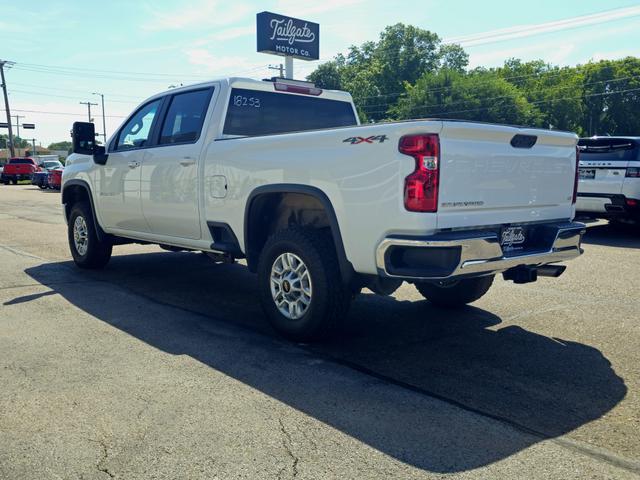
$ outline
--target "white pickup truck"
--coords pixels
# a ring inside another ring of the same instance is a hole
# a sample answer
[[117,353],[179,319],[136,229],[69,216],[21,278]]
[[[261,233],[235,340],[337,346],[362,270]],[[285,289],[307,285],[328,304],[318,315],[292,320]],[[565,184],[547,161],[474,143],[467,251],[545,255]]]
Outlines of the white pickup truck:
[[366,287],[379,294],[390,294],[404,281],[411,282],[432,303],[448,306],[464,305],[481,297],[490,287],[496,272],[517,283],[535,281],[538,275],[559,276],[565,267],[555,263],[579,256],[584,225],[573,222],[576,187],[576,136],[570,133],[459,121],[426,120],[361,125],[349,93],[323,90],[305,83],[279,80],[263,81],[229,78],[164,92],[150,98],[137,108],[104,146],[96,146],[93,123],[75,122],[72,134],[75,153],[68,158],[63,177],[62,194],[71,252],[78,267],[99,269],[107,264],[114,245],[131,242],[156,243],[169,250],[205,251],[220,262],[244,258],[249,269],[258,274],[259,297],[269,321],[282,334],[299,342],[322,338],[337,329],[354,295]]

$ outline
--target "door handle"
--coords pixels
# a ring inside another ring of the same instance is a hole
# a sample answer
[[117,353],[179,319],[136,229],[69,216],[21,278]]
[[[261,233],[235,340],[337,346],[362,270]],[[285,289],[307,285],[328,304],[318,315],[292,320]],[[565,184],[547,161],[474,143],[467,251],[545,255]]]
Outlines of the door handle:
[[140,162],[138,161],[129,161],[128,164],[129,168],[134,169],[132,168],[137,168],[140,164]]
[[194,159],[190,157],[185,157],[178,163],[183,166],[190,166],[195,164],[195,159]]

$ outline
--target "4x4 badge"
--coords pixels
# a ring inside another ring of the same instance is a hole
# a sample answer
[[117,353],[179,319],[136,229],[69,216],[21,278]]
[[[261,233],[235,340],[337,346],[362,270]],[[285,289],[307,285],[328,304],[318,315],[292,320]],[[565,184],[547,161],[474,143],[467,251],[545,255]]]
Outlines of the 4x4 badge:
[[376,135],[378,136],[360,137],[350,137],[342,141],[345,143],[349,143],[353,145],[364,143],[373,143],[375,142],[382,143],[389,138],[385,135]]

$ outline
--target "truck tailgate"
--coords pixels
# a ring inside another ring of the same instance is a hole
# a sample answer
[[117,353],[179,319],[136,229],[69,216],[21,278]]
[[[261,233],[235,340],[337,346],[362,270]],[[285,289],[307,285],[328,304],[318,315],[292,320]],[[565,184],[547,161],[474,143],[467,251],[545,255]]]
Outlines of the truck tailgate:
[[570,218],[573,213],[572,199],[575,178],[576,158],[575,147],[578,137],[572,133],[467,122],[444,121],[440,137],[440,178],[438,220],[438,228],[454,228],[461,225],[476,226],[539,221]]

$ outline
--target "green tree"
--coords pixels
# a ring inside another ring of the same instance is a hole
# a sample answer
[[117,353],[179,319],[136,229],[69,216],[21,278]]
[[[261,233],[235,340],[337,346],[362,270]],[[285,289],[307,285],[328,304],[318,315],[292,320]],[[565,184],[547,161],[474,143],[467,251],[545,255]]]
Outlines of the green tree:
[[389,117],[389,109],[405,91],[405,83],[413,84],[425,73],[437,71],[444,68],[448,70],[463,71],[468,63],[468,56],[461,47],[454,45],[441,45],[440,39],[435,33],[412,26],[399,23],[385,28],[377,42],[366,42],[359,46],[351,46],[347,55],[337,55],[333,60],[322,65],[308,76],[309,80],[324,88],[339,88],[350,92],[362,116],[375,121]]
[[407,85],[407,96],[399,100],[397,106],[391,110],[398,119],[422,118],[431,117],[461,119],[499,123],[516,124],[530,124],[536,121],[540,112],[529,103],[524,95],[518,88],[492,72],[476,71],[469,73],[447,70],[442,70],[434,74],[428,73],[424,75],[413,85]]
[[72,143],[68,141],[62,141],[58,142],[55,142],[50,144],[47,148],[50,150],[65,150],[70,153],[72,148]]

